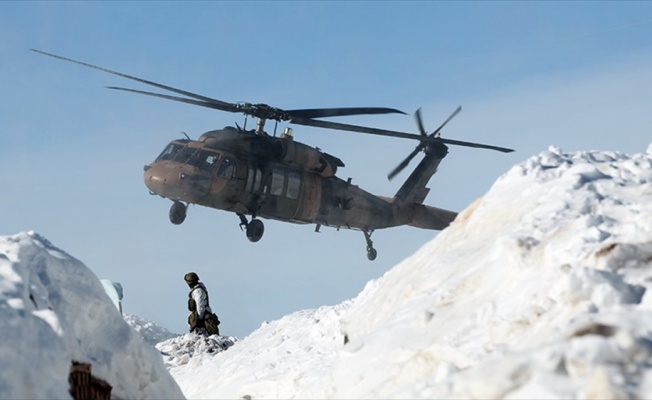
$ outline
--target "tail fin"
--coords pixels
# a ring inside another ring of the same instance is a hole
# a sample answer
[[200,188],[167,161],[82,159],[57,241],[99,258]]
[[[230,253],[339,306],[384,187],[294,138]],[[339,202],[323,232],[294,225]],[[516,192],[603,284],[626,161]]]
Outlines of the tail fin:
[[427,229],[443,230],[456,218],[457,213],[455,212],[422,204],[430,190],[426,186],[431,178],[436,172],[439,165],[448,152],[447,147],[442,143],[436,144],[428,144],[426,148],[426,155],[398,191],[394,198],[395,202],[404,207],[408,212],[411,217],[410,221],[407,225]]
[[400,204],[423,203],[430,189],[426,187],[431,177],[435,174],[440,163],[447,154],[448,150],[447,146],[442,143],[431,143],[426,146],[425,151],[426,155],[398,191],[393,198]]

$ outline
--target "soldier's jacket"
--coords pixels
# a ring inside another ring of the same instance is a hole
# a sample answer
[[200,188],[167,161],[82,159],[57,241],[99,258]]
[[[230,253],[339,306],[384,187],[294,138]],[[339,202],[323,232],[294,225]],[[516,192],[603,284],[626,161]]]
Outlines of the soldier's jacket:
[[201,281],[189,292],[188,308],[191,312],[196,311],[198,319],[203,319],[206,312],[212,313],[209,303],[209,299],[207,290],[205,286]]

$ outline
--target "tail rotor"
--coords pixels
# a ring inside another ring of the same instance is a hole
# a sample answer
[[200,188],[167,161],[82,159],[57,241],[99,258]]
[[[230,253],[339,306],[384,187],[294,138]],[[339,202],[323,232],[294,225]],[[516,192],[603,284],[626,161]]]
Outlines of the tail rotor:
[[[453,118],[461,111],[461,106],[457,106],[459,107],[434,131],[429,136],[424,127],[421,114],[421,109],[419,108],[415,113],[415,118],[421,137],[424,139],[428,138],[433,139],[439,137],[441,129]],[[424,150],[431,141],[421,140],[412,152],[395,168],[388,174],[388,179],[391,180],[405,168],[417,154]]]

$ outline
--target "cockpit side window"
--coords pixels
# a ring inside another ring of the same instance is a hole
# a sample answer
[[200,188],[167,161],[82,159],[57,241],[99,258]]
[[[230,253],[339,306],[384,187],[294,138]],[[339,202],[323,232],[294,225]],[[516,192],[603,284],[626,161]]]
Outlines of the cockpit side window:
[[207,153],[209,154],[205,157],[203,161],[205,166],[208,168],[207,171],[211,172],[217,164],[220,156],[216,153]]
[[184,145],[177,143],[172,143],[168,144],[161,154],[156,158],[156,161],[169,160],[173,159],[177,154],[184,146]]
[[233,179],[235,175],[236,167],[236,160],[228,156],[224,158],[217,171],[217,176],[226,179]]
[[209,172],[213,171],[219,159],[219,153],[203,150],[196,152],[188,163],[204,171]]

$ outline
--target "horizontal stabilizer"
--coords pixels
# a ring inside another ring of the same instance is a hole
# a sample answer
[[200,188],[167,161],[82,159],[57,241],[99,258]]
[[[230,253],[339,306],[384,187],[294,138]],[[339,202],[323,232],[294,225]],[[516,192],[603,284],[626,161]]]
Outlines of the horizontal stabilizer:
[[412,220],[408,225],[415,227],[426,229],[441,230],[445,228],[456,218],[457,214],[456,212],[421,204],[413,204],[414,215]]

